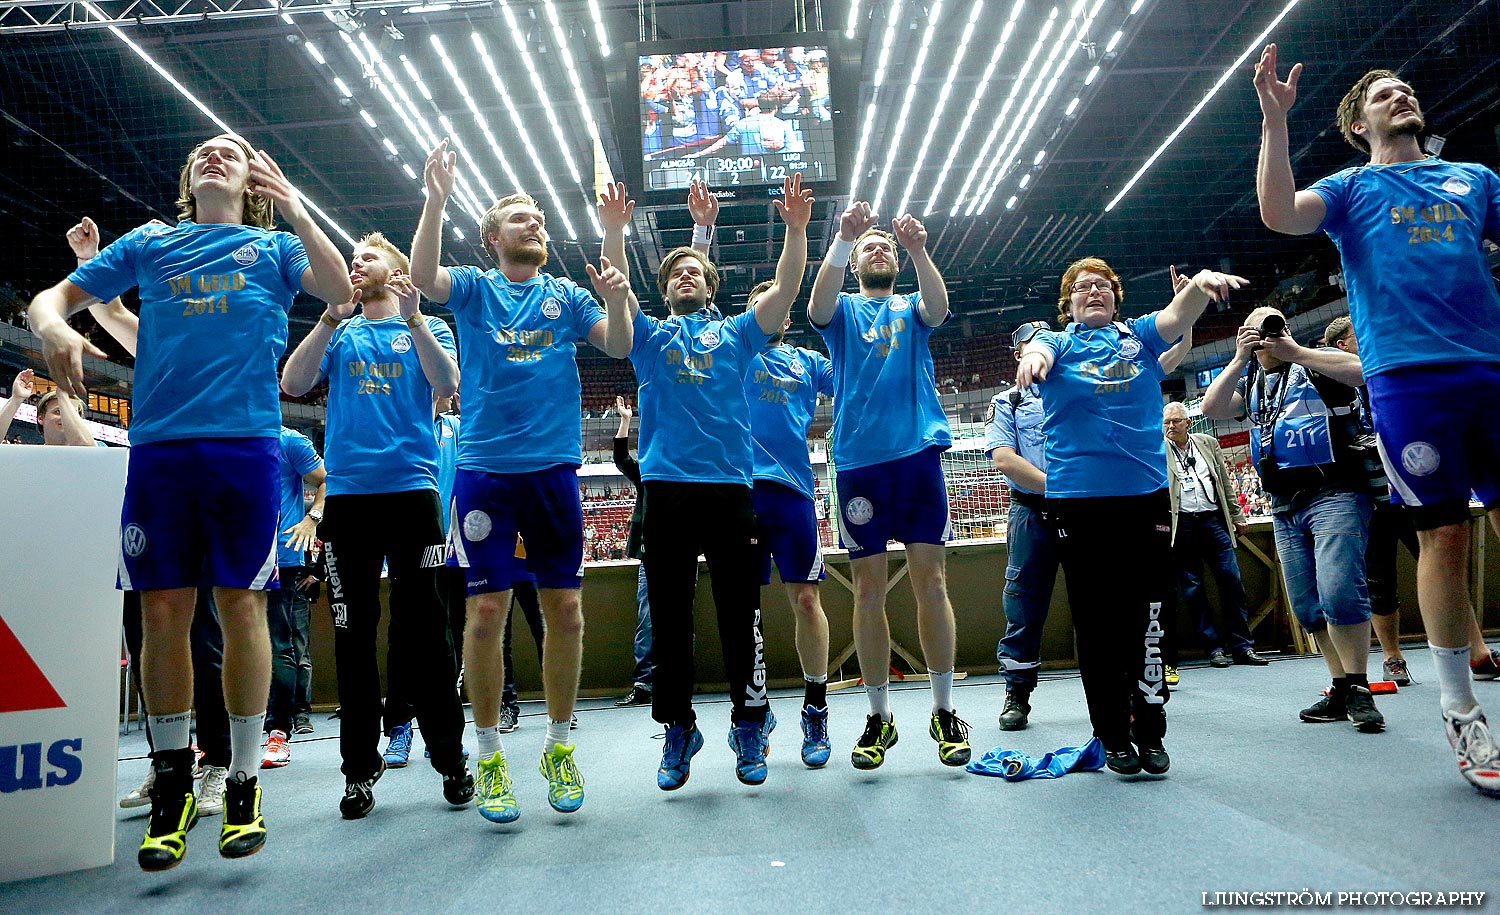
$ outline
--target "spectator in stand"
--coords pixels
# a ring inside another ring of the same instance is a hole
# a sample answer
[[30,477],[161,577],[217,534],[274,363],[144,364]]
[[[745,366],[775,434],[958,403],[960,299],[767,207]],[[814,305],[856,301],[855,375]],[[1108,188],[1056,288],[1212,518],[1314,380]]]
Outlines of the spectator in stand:
[[[75,396],[60,396],[56,389],[43,395],[37,406],[37,421],[45,445],[91,446],[96,444],[82,417],[83,401]],[[0,439],[3,439],[19,406],[34,394],[34,371],[27,368],[18,374],[13,381],[9,397],[0,407]]]

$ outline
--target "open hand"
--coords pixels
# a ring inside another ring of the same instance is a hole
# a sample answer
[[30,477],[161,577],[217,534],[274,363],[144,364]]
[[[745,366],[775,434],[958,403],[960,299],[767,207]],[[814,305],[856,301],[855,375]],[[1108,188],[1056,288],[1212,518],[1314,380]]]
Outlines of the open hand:
[[785,223],[790,227],[805,229],[810,222],[814,200],[811,190],[803,188],[801,172],[784,179],[782,198],[773,199],[773,203]]

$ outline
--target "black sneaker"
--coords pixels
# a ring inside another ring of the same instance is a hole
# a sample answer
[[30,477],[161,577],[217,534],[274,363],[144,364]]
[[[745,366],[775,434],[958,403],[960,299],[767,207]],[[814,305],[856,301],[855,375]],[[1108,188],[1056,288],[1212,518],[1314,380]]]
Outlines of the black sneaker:
[[308,714],[296,714],[293,720],[293,734],[309,734],[314,733],[314,728]]
[[475,781],[469,769],[465,768],[461,773],[452,775],[444,775],[442,783],[443,795],[448,803],[456,807],[465,806],[472,801],[475,795]]
[[652,702],[652,690],[635,683],[629,693],[614,703],[618,707],[649,706]]
[[851,763],[856,769],[869,770],[880,767],[883,763],[886,751],[898,742],[899,736],[893,719],[885,721],[879,714],[867,715],[867,726],[851,752]]
[[148,827],[138,854],[138,864],[144,871],[155,872],[174,868],[180,863],[186,852],[186,835],[196,824],[199,818],[192,786],[192,755],[190,749],[160,752],[153,761],[154,782],[150,791],[151,813]]
[[358,819],[367,816],[375,805],[373,787],[386,770],[386,763],[381,758],[379,768],[369,779],[347,781],[344,795],[340,802],[340,812],[344,819]]
[[1007,691],[1002,711],[999,717],[999,726],[1002,731],[1015,731],[1025,729],[1029,721],[1030,704],[1028,691]]
[[954,767],[966,765],[971,757],[971,748],[968,741],[969,725],[957,716],[955,710],[941,709],[931,714],[929,734],[937,743],[940,761],[945,765]]
[[1122,775],[1132,775],[1140,773],[1142,769],[1141,760],[1134,747],[1127,746],[1118,750],[1106,751],[1106,766],[1112,771]]
[[1347,718],[1356,729],[1363,733],[1377,733],[1385,729],[1385,719],[1375,706],[1372,695],[1368,688],[1360,686],[1351,686],[1345,701]]
[[240,858],[255,854],[265,845],[267,831],[260,810],[261,791],[256,777],[247,778],[243,773],[237,773],[225,783],[224,807],[219,847],[221,857]]
[[1171,762],[1168,754],[1164,747],[1159,744],[1155,746],[1148,746],[1142,745],[1139,749],[1139,760],[1141,769],[1147,774],[1156,775],[1165,774],[1170,768]]
[[1345,697],[1342,693],[1330,692],[1311,706],[1302,710],[1299,714],[1300,719],[1305,722],[1314,723],[1326,723],[1344,720],[1348,717]]

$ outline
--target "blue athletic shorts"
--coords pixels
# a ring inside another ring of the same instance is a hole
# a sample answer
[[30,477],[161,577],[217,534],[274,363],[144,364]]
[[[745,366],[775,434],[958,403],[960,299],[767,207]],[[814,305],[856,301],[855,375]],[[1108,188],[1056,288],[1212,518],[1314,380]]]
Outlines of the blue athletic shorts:
[[850,470],[838,470],[836,476],[840,513],[840,539],[852,559],[885,553],[887,542],[943,544],[952,538],[949,507],[940,459],[943,448],[933,446],[908,457]]
[[766,480],[754,480],[753,496],[762,585],[770,585],[773,556],[781,580],[786,583],[817,582],[826,578],[813,501],[794,489],[783,484]]
[[260,590],[277,589],[277,539],[280,501],[280,440],[269,438],[183,439],[134,446],[130,453],[121,522],[121,541],[117,588],[144,591],[182,588],[221,587]]
[[1407,506],[1417,530],[1426,530],[1467,521],[1471,491],[1489,509],[1500,507],[1500,364],[1463,363],[1408,367],[1382,373],[1367,380],[1380,453],[1392,490],[1392,503]]
[[558,465],[537,471],[511,474],[498,474],[461,468],[457,469],[450,507],[449,540],[450,563],[466,569],[469,596],[506,591],[530,572],[540,589],[581,589],[583,574],[583,522],[576,467]]

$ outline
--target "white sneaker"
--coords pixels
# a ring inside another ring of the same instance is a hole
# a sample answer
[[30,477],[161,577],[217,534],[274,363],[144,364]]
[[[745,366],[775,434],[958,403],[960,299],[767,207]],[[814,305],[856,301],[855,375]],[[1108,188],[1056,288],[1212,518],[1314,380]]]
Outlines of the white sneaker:
[[204,773],[197,799],[197,811],[203,815],[221,814],[224,806],[224,791],[229,772],[228,767],[203,766]]
[[1469,713],[1459,714],[1444,710],[1445,733],[1456,754],[1461,774],[1477,789],[1487,795],[1500,797],[1500,751],[1480,707],[1476,704]]
[[155,770],[148,760],[148,771],[141,785],[127,793],[119,802],[119,806],[124,809],[146,806],[151,803],[150,792],[155,782]]

